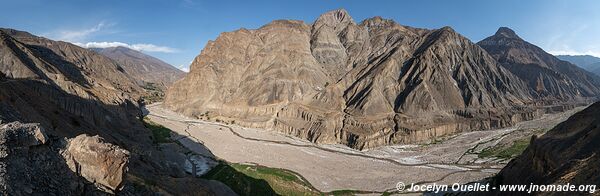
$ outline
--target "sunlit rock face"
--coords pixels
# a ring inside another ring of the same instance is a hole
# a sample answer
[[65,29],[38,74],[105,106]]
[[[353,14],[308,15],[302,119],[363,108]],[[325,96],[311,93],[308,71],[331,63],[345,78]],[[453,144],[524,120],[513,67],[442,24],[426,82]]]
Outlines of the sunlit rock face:
[[501,65],[483,49],[448,27],[431,30],[414,28],[400,25],[391,20],[375,17],[356,23],[345,10],[333,10],[322,15],[312,24],[291,20],[276,20],[256,30],[241,29],[233,32],[222,33],[215,41],[210,41],[192,63],[190,73],[183,79],[175,83],[166,95],[165,106],[178,112],[199,118],[232,122],[244,126],[269,129],[285,133],[319,143],[340,143],[359,149],[371,148],[388,144],[420,142],[444,135],[465,131],[509,126],[519,121],[535,118],[546,110],[531,106],[536,95],[526,82]]
[[113,192],[122,188],[125,174],[127,170],[127,166],[129,159],[129,152],[115,145],[106,142],[98,136],[90,136],[83,134],[69,140],[65,150],[62,153],[66,161],[66,163],[72,171],[97,185],[107,191]]

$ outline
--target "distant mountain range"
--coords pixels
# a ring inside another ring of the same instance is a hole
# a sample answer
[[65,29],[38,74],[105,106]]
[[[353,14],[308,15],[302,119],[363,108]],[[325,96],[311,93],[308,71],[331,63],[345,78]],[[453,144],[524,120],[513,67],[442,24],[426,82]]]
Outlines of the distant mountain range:
[[91,50],[108,57],[116,61],[134,78],[139,81],[142,85],[146,83],[153,83],[164,89],[183,77],[186,73],[154,57],[145,54],[141,52],[124,47],[110,47],[108,48],[91,48]]
[[568,61],[579,66],[580,67],[595,74],[600,76],[600,58],[588,55],[557,55],[557,58],[562,59],[560,60]]
[[255,30],[242,29],[221,34],[215,41],[210,41],[191,65],[191,72],[182,80],[175,83],[166,95],[165,106],[175,111],[199,118],[231,122],[244,126],[271,129],[319,143],[341,143],[359,150],[383,145],[424,141],[458,132],[509,126],[519,121],[535,118],[545,112],[587,103],[600,95],[600,78],[570,63],[562,61],[520,38],[509,28],[500,28],[495,35],[475,44],[449,27],[431,30],[403,26],[391,20],[375,17],[356,23],[344,9],[324,13],[312,24],[294,20],[276,20]]

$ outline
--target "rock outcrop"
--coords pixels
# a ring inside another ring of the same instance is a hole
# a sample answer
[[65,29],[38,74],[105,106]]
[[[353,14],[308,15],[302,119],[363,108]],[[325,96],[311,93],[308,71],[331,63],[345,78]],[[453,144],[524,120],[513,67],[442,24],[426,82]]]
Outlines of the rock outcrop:
[[537,98],[548,101],[561,102],[575,100],[584,97],[595,97],[600,95],[600,77],[570,63],[559,59],[552,55],[547,53],[540,48],[523,40],[512,30],[505,27],[501,27],[496,34],[481,41],[478,44],[494,57],[498,62],[520,78],[528,83],[533,90],[532,94]]
[[[534,118],[549,110],[542,104],[536,105],[539,93],[533,90],[528,83],[497,62],[488,52],[448,27],[432,30],[414,28],[400,25],[391,20],[375,17],[356,23],[345,10],[335,10],[322,15],[311,25],[292,20],[276,20],[256,30],[241,29],[233,32],[222,33],[215,41],[210,41],[192,63],[190,73],[183,79],[175,83],[167,93],[164,106],[189,116],[235,123],[244,126],[271,129],[319,143],[341,143],[357,149],[370,148],[389,144],[427,141],[433,138],[463,131],[486,129],[509,126],[517,122]],[[566,82],[580,88],[578,97],[596,96],[596,89],[587,81],[576,80]]]
[[56,150],[58,147],[50,145],[48,137],[42,127],[37,124],[24,124],[17,122],[0,125],[0,193],[3,195],[39,195],[49,193],[53,193],[63,195],[70,195],[81,194],[83,191],[83,185],[78,177],[69,171],[61,157]]
[[[517,184],[528,185],[532,183],[537,185],[552,184],[563,185],[569,183],[576,186],[583,185],[593,185],[600,186],[600,173],[598,172],[600,168],[600,143],[597,142],[600,140],[600,102],[597,102],[584,110],[571,116],[568,120],[558,125],[543,135],[538,138],[532,138],[531,143],[524,153],[510,162],[500,173],[496,178],[498,184]],[[587,195],[589,192],[538,192],[537,195],[574,195],[576,194]]]
[[185,76],[186,73],[156,58],[135,50],[123,47],[111,47],[109,48],[92,48],[92,50],[112,59],[118,63],[125,71],[140,83],[140,85],[145,86],[149,83],[156,84],[160,89],[164,90],[173,83]]
[[65,148],[63,139],[52,139],[47,136],[44,129],[38,124],[23,124],[16,121],[0,126],[0,192],[4,195],[44,195],[48,194],[63,195],[80,195],[86,192],[94,191],[99,188],[111,193],[119,189],[124,177],[128,156],[127,152],[113,145],[104,143],[97,137],[90,137],[82,134],[69,142],[68,147]]
[[65,157],[66,163],[72,171],[88,180],[90,182],[96,183],[101,187],[108,191],[120,190],[122,187],[124,179],[124,174],[126,173],[129,156],[129,152],[119,147],[109,143],[105,143],[99,136],[95,136],[91,137],[84,134],[69,140],[65,150],[61,153]]

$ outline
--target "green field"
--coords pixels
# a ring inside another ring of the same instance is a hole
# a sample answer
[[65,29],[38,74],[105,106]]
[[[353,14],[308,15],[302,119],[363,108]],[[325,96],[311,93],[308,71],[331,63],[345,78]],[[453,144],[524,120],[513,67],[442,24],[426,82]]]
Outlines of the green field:
[[159,124],[152,122],[149,118],[145,117],[144,116],[143,122],[145,127],[151,130],[152,132],[153,138],[153,142],[156,143],[166,143],[171,142],[170,137],[171,130]]
[[299,175],[291,171],[283,169],[272,168],[261,166],[232,163],[225,163],[223,162],[202,177],[222,182],[227,185],[233,190],[240,195],[319,195],[322,194],[315,189],[303,178]]
[[511,159],[519,155],[526,149],[529,144],[529,139],[524,138],[524,139],[517,140],[513,142],[511,146],[505,146],[489,148],[484,150],[480,153],[477,155],[481,158],[485,158],[494,157],[504,159]]

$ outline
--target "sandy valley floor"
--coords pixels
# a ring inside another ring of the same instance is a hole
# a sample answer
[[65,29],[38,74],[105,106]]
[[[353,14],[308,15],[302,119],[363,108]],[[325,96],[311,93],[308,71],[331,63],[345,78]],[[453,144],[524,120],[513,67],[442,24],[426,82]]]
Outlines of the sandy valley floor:
[[565,113],[546,115],[540,119],[521,123],[511,128],[463,133],[433,144],[423,145],[406,145],[388,146],[366,151],[358,151],[339,145],[319,145],[266,130],[250,129],[232,125],[228,125],[191,119],[162,108],[160,104],[147,106],[149,113],[148,117],[153,121],[171,129],[186,140],[178,140],[188,148],[200,154],[210,154],[230,162],[259,164],[265,166],[292,170],[302,175],[316,188],[324,192],[345,189],[382,192],[388,190],[395,190],[396,183],[401,182],[406,184],[415,183],[462,183],[474,181],[494,175],[507,162],[490,159],[479,159],[476,152],[486,147],[497,145],[508,140],[533,134],[529,130],[549,128],[565,119],[580,108]]

